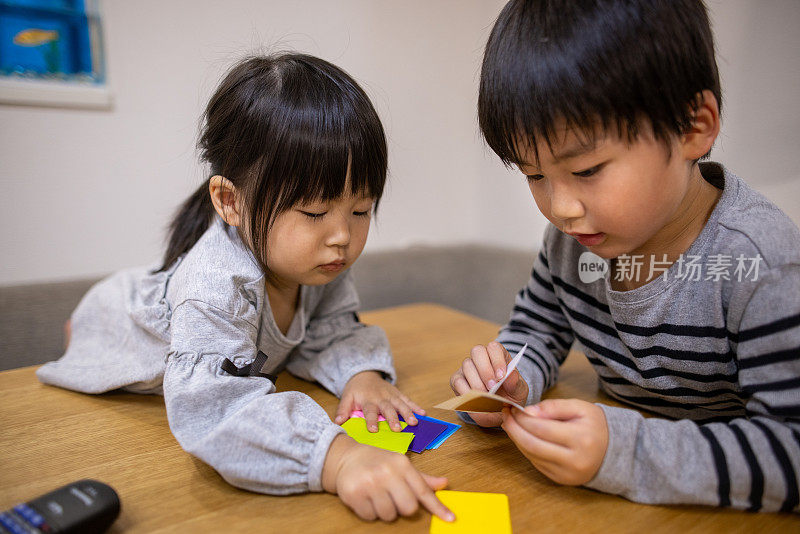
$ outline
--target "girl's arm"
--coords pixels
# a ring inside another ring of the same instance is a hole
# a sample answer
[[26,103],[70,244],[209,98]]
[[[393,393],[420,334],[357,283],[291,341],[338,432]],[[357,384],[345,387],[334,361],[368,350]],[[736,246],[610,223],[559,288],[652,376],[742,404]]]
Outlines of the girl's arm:
[[322,490],[321,477],[325,457],[331,442],[343,429],[332,423],[324,410],[307,395],[297,392],[275,393],[275,385],[267,378],[247,376],[241,377],[230,375],[219,367],[224,360],[239,357],[238,365],[255,357],[257,329],[247,321],[200,301],[188,300],[175,307],[172,313],[172,343],[167,357],[163,388],[170,428],[182,447],[214,468],[232,485],[254,491],[272,494],[286,494]]
[[291,353],[286,369],[300,378],[318,382],[338,397],[341,397],[347,383],[353,376],[364,371],[376,371],[393,383],[397,380],[387,337],[380,327],[366,325],[360,322],[357,315],[359,301],[351,275],[349,271],[327,285],[321,300],[316,307],[308,325],[305,340]]
[[443,488],[448,480],[419,473],[406,457],[357,443],[345,435],[341,427],[332,423],[325,411],[308,396],[298,392],[276,393],[274,383],[261,376],[232,376],[220,367],[225,358],[245,357],[250,360],[255,353],[256,329],[252,324],[200,301],[185,301],[172,312],[172,346],[168,354],[163,386],[170,428],[183,449],[211,465],[229,484],[253,491],[278,495],[324,490],[336,494],[363,519],[393,520],[397,515],[413,515],[420,504],[447,521],[452,519],[452,514],[434,495],[433,490]]

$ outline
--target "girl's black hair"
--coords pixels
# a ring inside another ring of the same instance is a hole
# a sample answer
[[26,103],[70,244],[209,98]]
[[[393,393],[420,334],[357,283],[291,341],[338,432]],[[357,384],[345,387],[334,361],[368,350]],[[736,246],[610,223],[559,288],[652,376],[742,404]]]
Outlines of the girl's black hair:
[[[387,145],[381,122],[367,95],[347,73],[327,61],[309,55],[294,53],[246,58],[232,67],[211,98],[204,112],[199,146],[202,160],[210,165],[211,175],[221,175],[232,182],[244,200],[243,235],[267,276],[267,234],[276,216],[298,203],[333,200],[343,195],[349,174],[351,194],[362,194],[375,199],[375,211],[382,195],[387,173]],[[169,242],[160,271],[166,270],[179,257],[190,249],[208,228],[215,215],[207,179],[180,207],[169,228]]]
[[630,141],[637,137],[640,125],[649,123],[656,138],[668,145],[671,137],[686,132],[699,105],[698,97],[703,90],[711,90],[721,108],[721,93],[711,28],[705,6],[701,0],[512,0],[502,10],[488,39],[481,71],[478,111],[480,128],[487,143],[507,165],[521,163],[521,149],[531,147],[537,160],[536,140],[542,138],[552,149],[559,123],[580,130],[590,141],[598,125],[605,131],[613,127]]

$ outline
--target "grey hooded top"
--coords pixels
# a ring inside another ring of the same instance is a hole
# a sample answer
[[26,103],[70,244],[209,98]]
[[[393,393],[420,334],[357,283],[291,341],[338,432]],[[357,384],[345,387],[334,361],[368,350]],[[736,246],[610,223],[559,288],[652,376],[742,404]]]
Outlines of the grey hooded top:
[[296,376],[319,383],[339,397],[351,376],[366,370],[380,371],[393,382],[396,377],[386,336],[379,327],[360,324],[356,312],[359,302],[349,271],[323,286],[301,286],[298,310],[285,336],[275,324],[265,290],[265,275],[233,229],[217,218],[193,248],[163,273],[144,268],[123,270],[98,283],[86,294],[72,316],[72,337],[67,351],[59,360],[45,364],[36,373],[41,382],[85,393],[101,393],[120,388],[137,393],[155,393],[164,395],[170,428],[183,449],[214,467],[231,485],[262,493],[285,494],[321,490],[321,473],[329,444],[342,431],[309,396],[295,391],[277,393],[273,381],[257,374],[236,377],[220,367],[227,358],[239,368],[254,361],[259,350],[268,356],[260,372],[271,375],[284,368]]

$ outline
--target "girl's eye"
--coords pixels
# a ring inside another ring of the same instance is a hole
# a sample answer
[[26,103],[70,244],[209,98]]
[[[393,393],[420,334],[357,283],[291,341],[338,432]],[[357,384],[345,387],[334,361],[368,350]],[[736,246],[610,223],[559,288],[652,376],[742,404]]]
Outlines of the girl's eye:
[[328,212],[317,213],[302,211],[301,212],[302,214],[308,217],[313,220],[316,220],[321,218]]
[[597,165],[588,169],[572,173],[573,175],[581,177],[587,177],[591,176],[595,174],[602,168],[602,163],[601,165]]
[[371,210],[367,210],[363,211],[354,211],[353,214],[357,216],[364,217],[369,216],[371,212]]
[[538,181],[544,178],[544,176],[540,174],[534,174],[532,175],[526,175],[526,177],[528,180],[533,182]]

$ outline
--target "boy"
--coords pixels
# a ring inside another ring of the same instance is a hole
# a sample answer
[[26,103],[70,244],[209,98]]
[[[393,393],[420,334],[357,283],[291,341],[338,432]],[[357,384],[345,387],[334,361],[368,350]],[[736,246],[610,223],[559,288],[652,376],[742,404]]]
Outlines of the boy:
[[[479,118],[484,139],[506,164],[518,166],[527,179],[537,206],[551,222],[527,286],[518,294],[511,316],[493,344],[475,347],[449,383],[458,395],[470,389],[487,390],[503,376],[509,356],[528,342],[530,349],[499,392],[528,407],[472,417],[483,426],[501,425],[531,463],[555,482],[585,486],[645,503],[692,503],[771,511],[797,511],[800,464],[800,230],[776,207],[719,164],[697,162],[709,152],[718,133],[721,95],[707,11],[700,0],[513,0],[502,10],[487,44],[481,74]],[[573,400],[538,400],[553,383],[573,341],[578,341],[599,376],[600,386],[610,397],[660,417],[644,418],[638,411]]]

